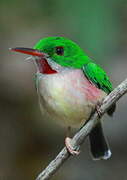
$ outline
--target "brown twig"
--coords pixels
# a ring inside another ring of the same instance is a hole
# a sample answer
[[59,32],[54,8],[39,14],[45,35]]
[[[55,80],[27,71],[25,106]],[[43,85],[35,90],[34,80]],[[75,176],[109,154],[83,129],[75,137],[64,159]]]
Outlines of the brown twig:
[[[76,133],[72,140],[72,144],[74,148],[80,147],[80,146],[83,142],[87,136],[91,131],[94,126],[95,126],[98,121],[104,114],[112,104],[116,103],[127,91],[127,79],[124,81],[117,87],[107,96],[106,97],[103,101],[101,106],[99,109],[100,113],[99,117],[98,114],[95,110],[95,113],[91,116],[90,120],[86,123],[86,125],[81,128],[79,132]],[[36,179],[37,180],[46,180],[52,177],[55,173],[61,166],[70,156],[70,155],[67,150],[65,146],[61,151],[56,157],[53,161],[51,161],[49,165],[42,171]]]

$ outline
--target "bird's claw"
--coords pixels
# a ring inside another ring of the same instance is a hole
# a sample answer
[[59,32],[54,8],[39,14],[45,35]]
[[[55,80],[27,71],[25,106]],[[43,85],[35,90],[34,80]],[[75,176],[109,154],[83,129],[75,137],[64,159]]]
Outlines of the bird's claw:
[[80,151],[78,150],[74,150],[74,149],[71,144],[71,138],[67,137],[65,139],[65,144],[68,151],[71,155],[79,155]]
[[96,106],[96,110],[98,114],[99,118],[101,118],[102,114],[103,114],[101,110],[100,109],[101,103],[99,101],[98,104]]

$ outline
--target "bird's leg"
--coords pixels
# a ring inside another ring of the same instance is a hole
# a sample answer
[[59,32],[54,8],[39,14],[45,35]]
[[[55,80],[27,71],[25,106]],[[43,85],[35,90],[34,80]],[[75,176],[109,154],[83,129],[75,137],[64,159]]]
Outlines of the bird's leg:
[[71,143],[72,140],[69,136],[71,129],[70,125],[67,130],[67,135],[65,139],[65,144],[68,151],[71,155],[77,155],[81,152],[79,151],[74,149]]

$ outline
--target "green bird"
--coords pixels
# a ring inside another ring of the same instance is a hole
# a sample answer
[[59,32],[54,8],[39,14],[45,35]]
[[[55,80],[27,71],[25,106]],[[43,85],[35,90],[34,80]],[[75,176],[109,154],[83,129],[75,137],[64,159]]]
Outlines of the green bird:
[[[113,90],[113,88],[108,76],[102,68],[96,64],[95,64],[93,60],[87,56],[85,52],[74,42],[66,38],[62,37],[48,37],[43,39],[42,39],[32,48],[25,48],[19,47],[10,49],[13,51],[24,53],[30,55],[34,60],[37,67],[36,80],[36,87],[39,99],[40,107],[43,114],[48,116],[52,120],[54,120],[60,124],[68,128],[79,128],[83,126],[88,120],[91,114],[102,100],[106,96]],[[106,159],[110,158],[111,154],[107,141],[103,133],[102,122],[99,122],[93,129],[89,135],[90,144],[90,148],[93,159],[97,160],[102,159]],[[79,152],[73,149],[71,145],[71,138],[67,137],[66,136],[65,143],[68,150],[71,154],[78,154]],[[116,105],[115,104],[106,112],[111,116],[115,110]]]

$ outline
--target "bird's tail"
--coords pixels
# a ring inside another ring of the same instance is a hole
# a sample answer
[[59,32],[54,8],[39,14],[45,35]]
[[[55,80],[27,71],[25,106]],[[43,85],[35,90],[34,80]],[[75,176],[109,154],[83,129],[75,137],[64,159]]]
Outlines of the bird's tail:
[[90,145],[90,149],[94,160],[99,160],[103,159],[106,160],[111,157],[111,150],[110,152],[109,146],[105,137],[103,133],[103,131],[101,123],[98,123],[93,129],[89,135]]

